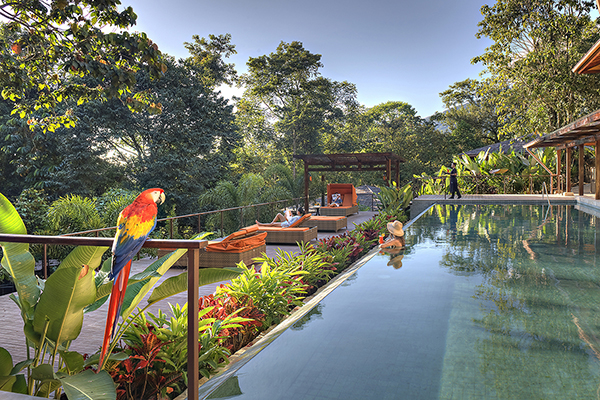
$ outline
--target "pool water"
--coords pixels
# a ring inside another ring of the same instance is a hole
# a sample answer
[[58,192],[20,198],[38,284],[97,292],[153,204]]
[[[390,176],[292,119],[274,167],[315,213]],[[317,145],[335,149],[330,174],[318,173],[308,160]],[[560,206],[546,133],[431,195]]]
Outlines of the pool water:
[[600,399],[600,219],[569,206],[449,206],[433,206],[406,230],[407,248],[402,255],[377,254],[325,298],[308,314],[233,373],[214,392],[201,394],[201,398],[226,399],[542,399]]

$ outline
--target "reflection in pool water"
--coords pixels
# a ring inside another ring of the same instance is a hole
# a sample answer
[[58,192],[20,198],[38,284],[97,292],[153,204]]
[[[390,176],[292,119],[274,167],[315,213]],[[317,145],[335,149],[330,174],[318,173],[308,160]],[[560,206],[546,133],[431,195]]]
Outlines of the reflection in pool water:
[[546,399],[598,398],[600,387],[600,219],[567,206],[436,206],[406,230],[407,249],[403,255],[401,268],[395,268],[389,254],[377,254],[344,283],[326,297],[309,313],[226,379],[223,384],[208,398],[263,399]]

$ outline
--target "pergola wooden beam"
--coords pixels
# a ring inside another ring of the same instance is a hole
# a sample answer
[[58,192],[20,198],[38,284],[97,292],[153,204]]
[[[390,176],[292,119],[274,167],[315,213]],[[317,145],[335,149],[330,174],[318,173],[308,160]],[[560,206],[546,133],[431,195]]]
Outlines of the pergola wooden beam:
[[302,160],[304,164],[304,174],[305,210],[308,210],[309,172],[353,172],[376,171],[385,171],[387,181],[392,181],[392,175],[394,175],[394,181],[399,185],[399,168],[400,162],[406,162],[403,158],[393,153],[342,153],[338,154],[316,154],[294,155],[293,158]]
[[[583,174],[583,166],[584,145],[595,146],[595,179],[596,183],[595,192],[595,198],[600,201],[600,110],[596,110],[572,123],[558,129],[553,132],[538,138],[524,145],[524,148],[531,154],[530,148],[547,147],[555,147],[557,152],[557,169],[556,173],[559,178],[562,174],[561,161],[560,155],[562,150],[567,149],[567,158],[566,162],[567,180],[568,189],[570,189],[570,173],[571,164],[570,149],[577,146],[579,150],[579,195],[583,195],[583,187],[584,183]],[[560,190],[560,178],[556,187]]]

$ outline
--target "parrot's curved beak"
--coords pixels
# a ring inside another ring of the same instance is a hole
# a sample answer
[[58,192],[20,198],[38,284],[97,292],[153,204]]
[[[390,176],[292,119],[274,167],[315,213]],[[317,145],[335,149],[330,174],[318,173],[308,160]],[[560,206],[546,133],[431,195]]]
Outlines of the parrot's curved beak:
[[164,203],[166,198],[164,192],[160,194],[159,198],[158,198],[156,203],[160,205],[160,204]]

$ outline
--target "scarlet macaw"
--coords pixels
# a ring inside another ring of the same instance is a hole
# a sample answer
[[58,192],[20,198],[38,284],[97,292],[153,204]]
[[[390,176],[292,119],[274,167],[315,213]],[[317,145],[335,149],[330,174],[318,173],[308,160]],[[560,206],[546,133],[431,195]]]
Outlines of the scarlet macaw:
[[129,276],[132,260],[142,247],[148,236],[156,226],[157,204],[163,203],[165,199],[164,190],[159,188],[152,188],[144,191],[129,205],[121,211],[117,223],[117,230],[112,249],[113,254],[111,271],[108,275],[109,279],[114,279],[109,305],[102,348],[99,362],[98,371],[102,368],[110,340],[112,339],[120,314]]

